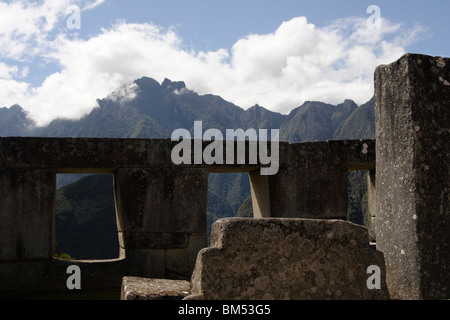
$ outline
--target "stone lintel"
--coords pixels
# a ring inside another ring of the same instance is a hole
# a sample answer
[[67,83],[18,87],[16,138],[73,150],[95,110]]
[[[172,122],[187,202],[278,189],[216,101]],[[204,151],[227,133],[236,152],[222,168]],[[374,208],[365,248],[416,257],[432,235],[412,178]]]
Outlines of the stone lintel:
[[[200,163],[195,160],[196,148],[196,140],[186,141],[192,148],[190,163],[174,164],[172,160],[172,151],[179,142],[168,139],[133,139],[111,138],[51,138],[29,137],[5,137],[0,139],[0,166],[4,168],[39,168],[44,169],[51,168],[60,173],[111,173],[120,168],[172,167],[187,168],[204,168],[212,172],[250,172],[262,167],[267,167],[271,164],[262,164],[260,160],[258,142],[255,154],[250,147],[251,142],[245,141],[243,145],[245,151],[243,163],[237,158],[240,141],[235,141],[233,146],[234,154],[231,162],[227,161],[227,146],[230,141],[222,141],[223,155],[222,163],[207,163],[203,156]],[[332,141],[297,143],[280,142],[280,166],[290,165],[292,151],[286,153],[285,149],[291,149],[301,155],[315,154],[315,158],[321,161],[335,163],[345,163],[350,170],[360,170],[364,168],[373,168],[375,164],[374,140],[344,140],[342,141]],[[212,142],[200,141],[199,148],[201,156]],[[271,151],[271,142],[263,142],[267,147],[269,156]]]

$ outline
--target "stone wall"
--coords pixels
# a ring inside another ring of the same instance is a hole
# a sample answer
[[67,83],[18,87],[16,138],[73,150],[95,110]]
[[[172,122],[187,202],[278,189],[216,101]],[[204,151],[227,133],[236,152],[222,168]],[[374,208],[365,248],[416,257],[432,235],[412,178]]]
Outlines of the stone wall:
[[[0,138],[0,261],[0,290],[25,288],[39,290],[66,290],[66,267],[73,263],[81,268],[84,289],[120,288],[121,277],[128,276],[159,278],[190,279],[199,250],[206,247],[206,210],[208,173],[227,172],[250,172],[254,211],[262,210],[266,216],[334,217],[345,218],[347,198],[347,172],[356,167],[375,167],[375,144],[373,140],[355,141],[335,141],[300,144],[280,143],[280,169],[282,173],[278,176],[260,176],[260,169],[268,164],[250,162],[247,145],[244,163],[216,164],[197,163],[176,165],[171,162],[171,152],[175,143],[166,139],[19,138]],[[53,258],[55,247],[54,215],[56,179],[57,173],[108,173],[114,175],[114,191],[120,255],[118,259],[107,261],[66,261]],[[311,193],[295,185],[300,181],[309,181],[308,186],[314,189],[315,201],[309,201]],[[329,214],[323,215],[315,206],[319,203],[327,207]],[[302,168],[307,160],[311,169],[313,174]],[[280,193],[281,186],[290,189],[289,193]],[[322,172],[320,180],[313,178],[318,172]],[[314,162],[309,158],[314,155]]]

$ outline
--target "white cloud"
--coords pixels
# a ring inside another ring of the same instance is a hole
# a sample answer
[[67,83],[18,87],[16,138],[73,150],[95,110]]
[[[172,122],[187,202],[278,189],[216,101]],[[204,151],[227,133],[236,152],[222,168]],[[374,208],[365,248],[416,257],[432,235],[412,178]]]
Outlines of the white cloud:
[[47,44],[47,34],[54,29],[55,25],[63,15],[66,8],[75,1],[71,0],[65,0],[53,1],[49,0],[41,1],[23,1],[15,0],[8,3],[0,2],[0,42],[2,45],[2,49],[0,53],[0,58],[4,57],[21,60],[31,55],[40,54]]
[[[29,51],[28,37],[44,44],[33,54],[44,56],[55,61],[61,66],[61,70],[48,76],[39,87],[31,88],[13,77],[20,72],[11,65],[0,64],[0,76],[11,85],[7,94],[0,93],[0,104],[16,95],[18,101],[40,125],[45,124],[57,117],[76,118],[88,113],[96,104],[96,99],[105,97],[115,89],[143,76],[152,77],[161,82],[165,78],[185,82],[189,88],[201,94],[211,93],[216,94],[242,107],[247,108],[257,103],[274,111],[285,113],[307,100],[318,100],[330,103],[339,103],[348,98],[364,104],[373,94],[373,72],[377,65],[391,62],[405,53],[405,47],[414,41],[415,37],[423,31],[420,26],[408,29],[383,19],[382,30],[369,30],[363,18],[348,18],[339,20],[328,26],[320,28],[310,23],[303,16],[282,23],[274,32],[267,34],[252,34],[236,42],[232,48],[224,48],[216,51],[198,52],[184,50],[183,41],[173,29],[166,30],[150,23],[134,24],[122,21],[87,40],[77,39],[61,34],[51,40],[26,27],[23,31],[18,25],[13,33],[0,25],[0,42],[6,34],[7,54],[19,57]],[[50,1],[44,1],[41,7],[21,7],[33,11],[27,19],[35,24],[38,30],[47,30],[54,26],[63,7],[50,7]],[[7,36],[15,33],[24,36],[12,45]],[[102,4],[103,0],[96,0],[85,5],[86,10]],[[120,97],[132,97],[133,89],[119,93]],[[13,1],[8,10],[19,10],[20,5]],[[44,6],[53,14],[42,14]],[[66,5],[77,2],[66,0]],[[45,23],[40,20],[44,15]]]
[[89,3],[82,8],[82,11],[91,10],[99,6],[105,2],[105,0],[97,0],[93,3]]
[[134,99],[137,95],[138,86],[134,83],[129,84],[123,85],[118,88],[114,90],[109,94],[108,93],[107,99],[109,99],[116,102],[125,103]]
[[0,86],[1,90],[0,101],[0,106],[9,107],[14,104],[18,103],[24,105],[28,102],[28,93],[29,87],[28,83],[11,80],[0,79]]
[[16,66],[8,66],[6,63],[0,62],[0,79],[5,79],[7,80],[12,79],[13,75],[18,73],[18,67]]
[[10,58],[19,60],[23,60],[31,56],[42,54],[47,50],[52,41],[49,37],[49,33],[53,31],[58,23],[63,19],[67,17],[67,9],[76,6],[82,6],[82,10],[90,10],[102,4],[106,0],[41,0],[37,1],[29,0],[13,0],[9,2],[0,2],[0,41],[1,45],[0,58]]

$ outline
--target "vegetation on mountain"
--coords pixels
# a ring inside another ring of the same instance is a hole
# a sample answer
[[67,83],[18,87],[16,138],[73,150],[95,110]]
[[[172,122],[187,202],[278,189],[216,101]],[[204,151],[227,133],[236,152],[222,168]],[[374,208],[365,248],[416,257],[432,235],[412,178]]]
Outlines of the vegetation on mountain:
[[64,257],[64,254],[68,254],[74,259],[82,260],[85,259],[106,259],[117,258],[119,254],[118,234],[115,213],[113,186],[113,179],[112,175],[89,175],[70,184],[57,189],[56,198],[55,227],[56,249],[58,256]]

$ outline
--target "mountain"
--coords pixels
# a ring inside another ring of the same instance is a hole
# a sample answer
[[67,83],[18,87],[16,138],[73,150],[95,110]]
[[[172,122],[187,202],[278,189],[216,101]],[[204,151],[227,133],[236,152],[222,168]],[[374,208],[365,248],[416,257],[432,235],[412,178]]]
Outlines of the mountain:
[[[280,129],[280,140],[289,142],[318,141],[336,139],[352,139],[375,138],[374,99],[358,107],[352,100],[345,100],[342,104],[332,105],[317,101],[307,101],[286,115],[270,111],[261,106],[256,105],[246,110],[218,96],[209,94],[201,95],[187,88],[184,82],[165,79],[161,84],[152,78],[144,77],[118,88],[106,97],[97,101],[97,105],[90,113],[78,120],[55,119],[46,127],[36,127],[19,105],[0,109],[0,136],[80,137],[169,138],[175,129],[184,128],[192,132],[194,121],[202,120],[204,129],[215,128],[223,132],[228,128]],[[113,186],[109,182],[104,180],[106,176],[58,175],[57,220],[57,238],[58,250],[69,253],[75,257],[84,259],[88,256],[92,256],[93,252],[82,252],[83,245],[73,248],[74,238],[79,232],[87,240],[89,231],[107,238],[115,236],[103,234],[104,225],[113,226],[115,222],[113,199],[102,192]],[[235,216],[239,212],[246,215],[251,214],[250,188],[247,174],[241,173],[209,175],[207,212],[208,232],[212,222],[221,217]],[[359,173],[349,175],[349,218],[359,223],[363,223],[365,187],[364,175]],[[82,192],[82,188],[89,184],[96,187],[91,192]],[[115,242],[111,240],[115,248],[109,248],[108,255],[116,256]],[[87,216],[86,220],[80,220],[82,216]],[[98,251],[94,256],[99,259]],[[107,209],[112,213],[106,214]]]
[[16,104],[8,108],[4,107],[0,109],[0,136],[27,136],[32,135],[33,129],[35,125],[34,121],[30,120],[27,115],[25,111],[22,107]]
[[36,127],[19,105],[0,109],[0,135],[5,136],[21,135],[30,136],[55,137],[168,138],[175,129],[182,128],[192,130],[194,121],[202,120],[204,129],[216,128],[223,132],[228,128],[280,129],[280,140],[289,142],[316,141],[335,139],[356,139],[374,137],[374,98],[359,107],[351,100],[345,100],[342,104],[334,105],[316,101],[308,101],[292,110],[288,115],[272,112],[257,104],[246,110],[215,95],[200,95],[186,87],[183,81],[173,82],[166,78],[161,84],[152,78],[144,77],[117,89],[105,98],[97,100],[97,106],[87,115],[78,120],[55,119],[46,127]]
[[338,126],[354,112],[358,107],[352,100],[345,100],[345,102],[336,106],[319,102],[315,102],[307,101],[301,106],[291,111],[284,122],[280,130],[281,140],[289,142],[310,141],[320,141],[332,139]]
[[374,97],[371,100],[355,109],[349,116],[340,123],[335,132],[333,136],[333,140],[345,140],[358,138],[359,139],[375,139],[375,112],[374,110],[375,106]]
[[[200,95],[186,88],[184,82],[175,82],[165,79],[161,85],[156,81],[150,78],[145,77],[135,81],[132,85],[118,89],[118,93],[113,93],[108,97],[97,101],[98,107],[94,108],[91,113],[79,120],[66,120],[58,119],[53,121],[46,127],[37,129],[37,135],[49,137],[59,136],[82,137],[161,138],[168,138],[175,129],[181,128],[192,129],[195,120],[202,120],[204,127],[216,128],[222,131],[241,123],[240,118],[245,111],[241,108],[217,96],[211,95]],[[122,91],[133,90],[135,95],[133,99],[125,99],[119,95]]]
[[252,107],[248,109],[242,114],[240,118],[241,122],[241,126],[246,129],[251,128],[280,129],[286,118],[284,115],[270,111],[256,104]]

